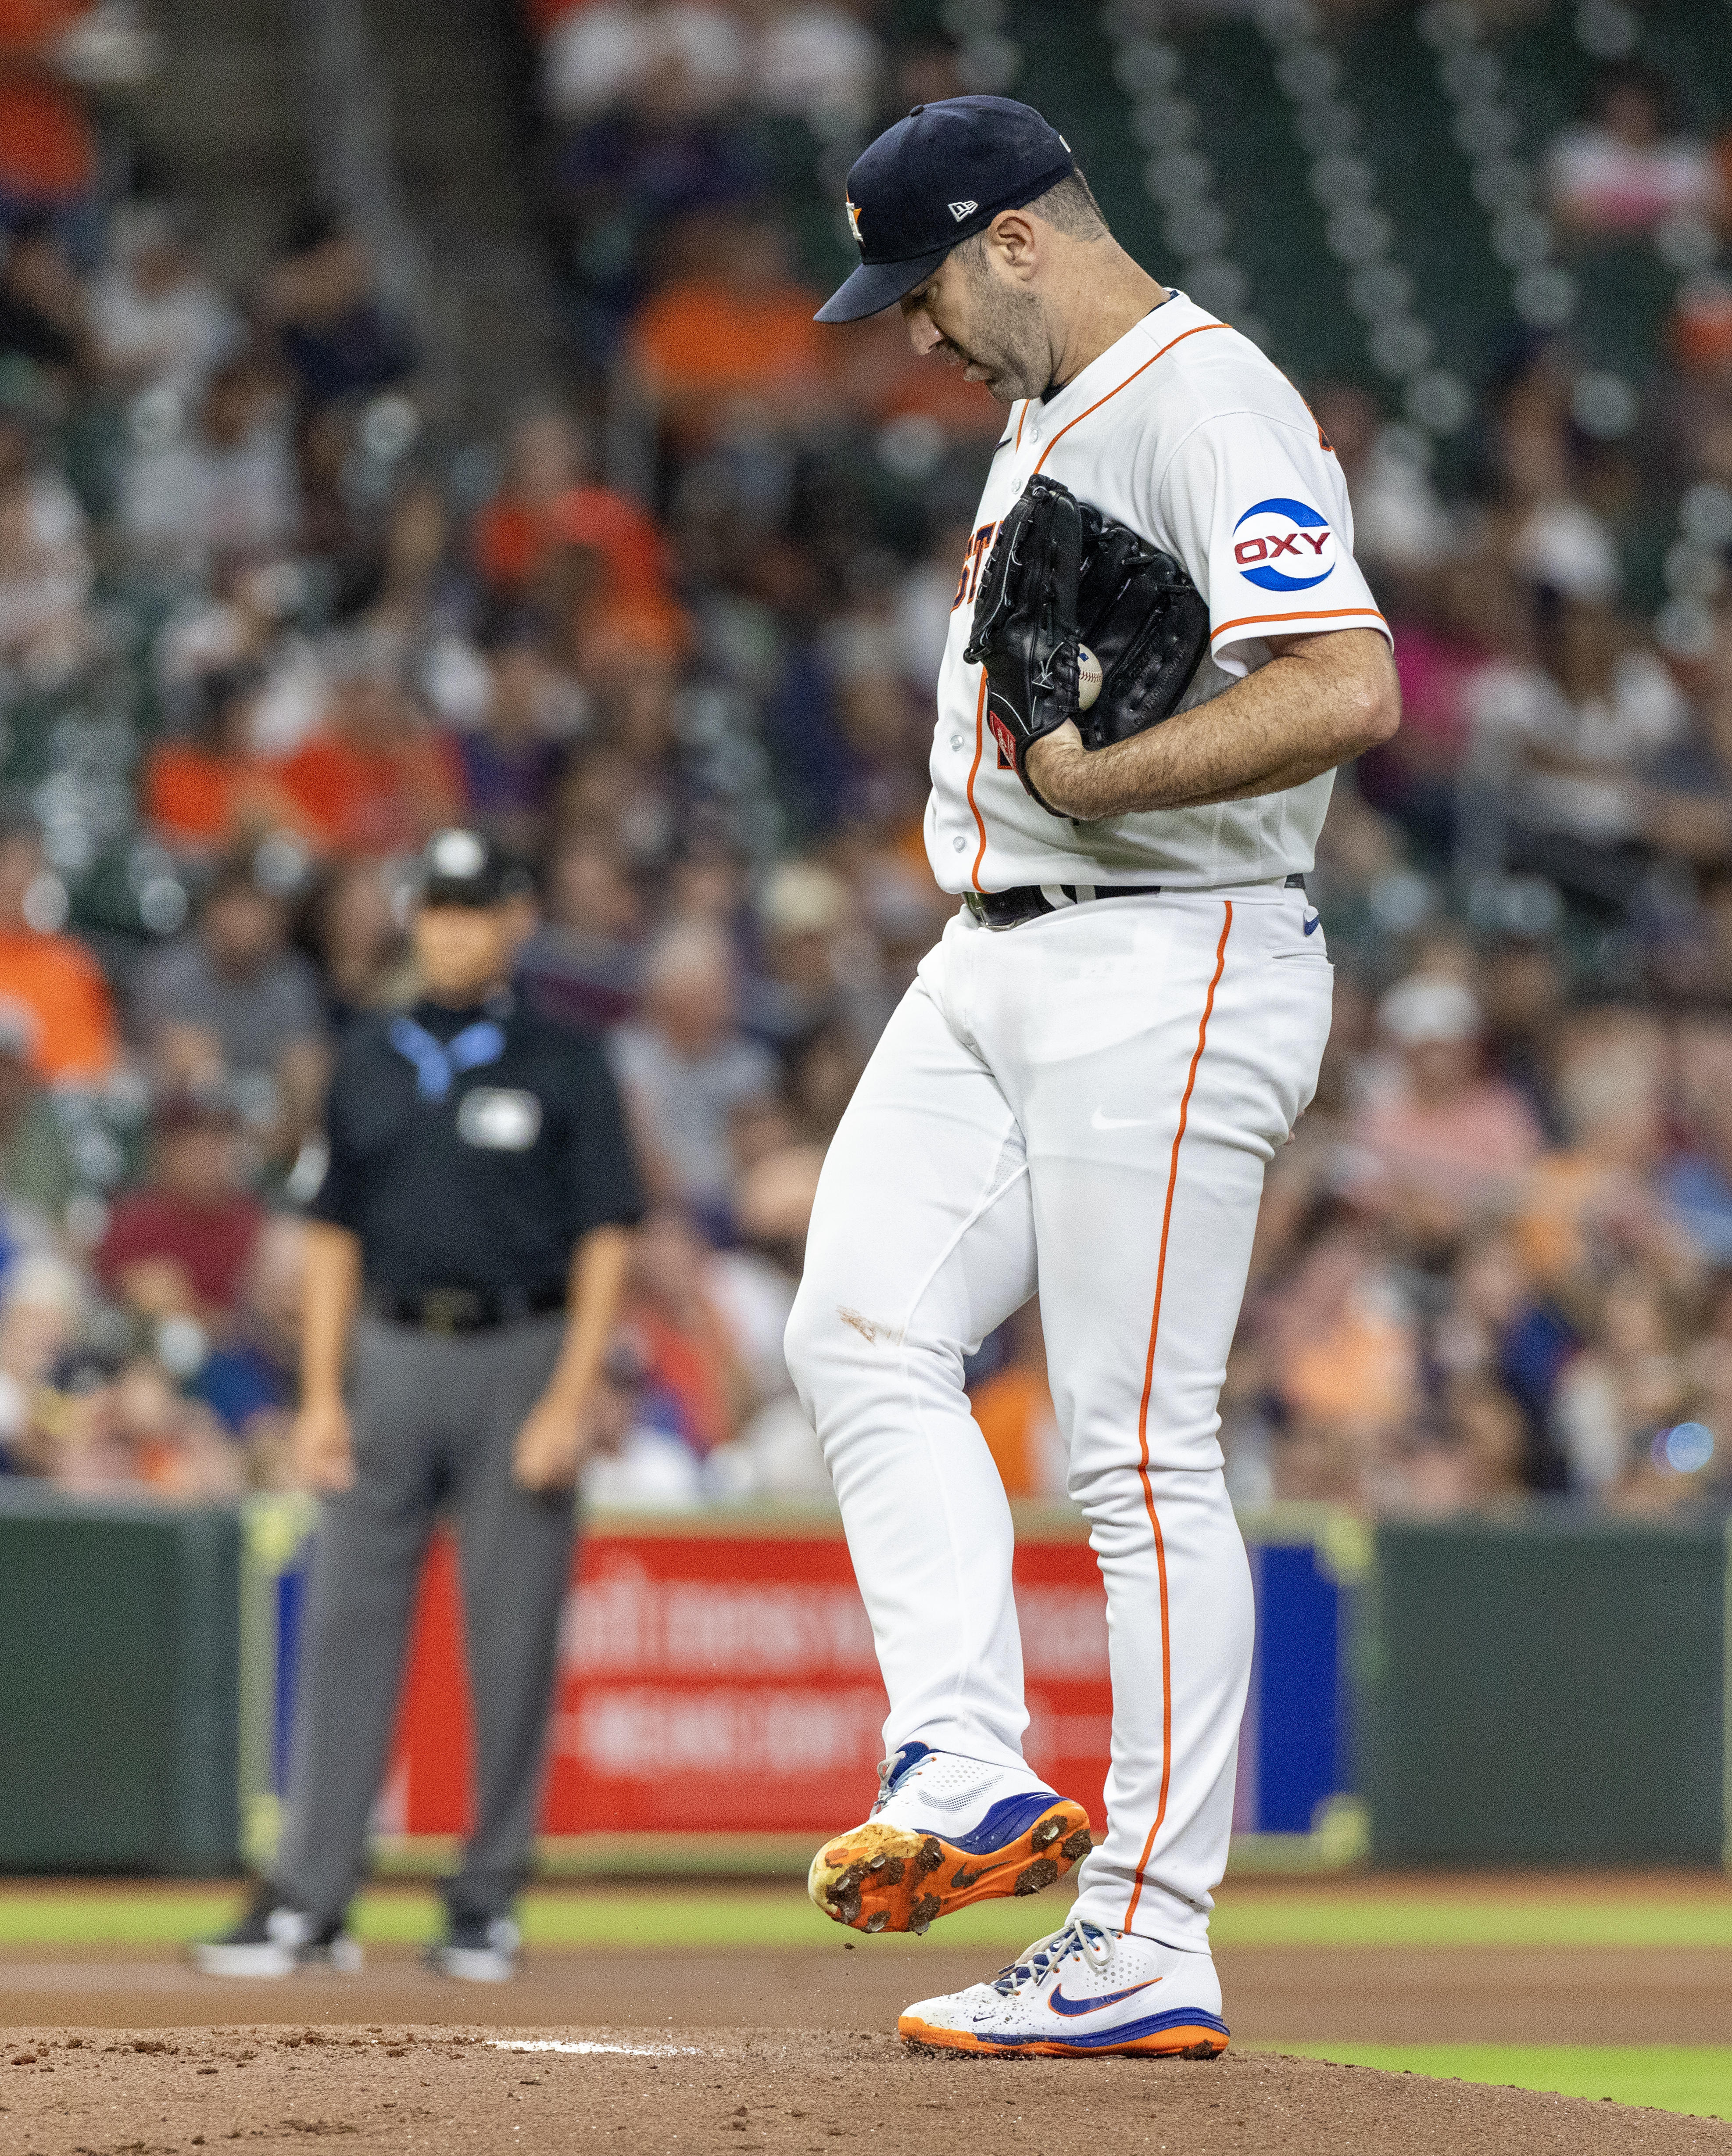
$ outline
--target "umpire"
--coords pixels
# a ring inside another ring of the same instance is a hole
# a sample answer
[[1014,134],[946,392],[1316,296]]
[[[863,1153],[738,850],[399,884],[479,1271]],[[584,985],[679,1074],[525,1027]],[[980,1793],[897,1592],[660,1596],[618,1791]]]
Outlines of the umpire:
[[510,1905],[529,1868],[561,1609],[576,1532],[573,1485],[584,1447],[585,1407],[607,1349],[641,1201],[618,1098],[599,1044],[525,1010],[508,985],[530,915],[525,887],[484,837],[451,829],[427,845],[412,930],[423,994],[408,1013],[359,1020],[341,1050],[329,1101],[330,1166],[313,1211],[303,1323],[302,1402],[294,1445],[302,1479],[324,1494],[300,1663],[285,1830],[274,1870],[235,1929],[194,1953],[208,1974],[257,1978],[361,1963],[344,1917],[364,1872],[369,1817],[384,1771],[419,1569],[436,1517],[448,1508],[457,1528],[476,1742],[477,1817],[461,1871],[446,1884],[447,1934],[430,1958],[449,1975],[492,1981],[514,1974],[518,1940]]

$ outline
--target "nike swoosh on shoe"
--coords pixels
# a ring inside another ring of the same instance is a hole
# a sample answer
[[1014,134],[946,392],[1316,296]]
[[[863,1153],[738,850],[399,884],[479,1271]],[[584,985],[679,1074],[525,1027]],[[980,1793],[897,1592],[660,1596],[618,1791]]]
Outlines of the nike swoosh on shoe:
[[1130,1998],[1160,1983],[1162,1979],[1157,1977],[1095,1999],[1077,1999],[1066,1998],[1060,1987],[1055,1988],[1048,2004],[1053,2013],[1072,2018],[1092,2014]]

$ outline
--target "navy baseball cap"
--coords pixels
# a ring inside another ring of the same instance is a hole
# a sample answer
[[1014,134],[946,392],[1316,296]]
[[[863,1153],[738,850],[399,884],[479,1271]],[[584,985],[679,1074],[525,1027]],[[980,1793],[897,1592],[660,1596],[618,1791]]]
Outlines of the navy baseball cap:
[[849,170],[847,191],[848,213],[863,259],[814,318],[820,322],[846,322],[871,316],[894,304],[929,275],[957,243],[986,228],[999,213],[1027,204],[1075,170],[1075,160],[1065,140],[1033,108],[1015,100],[991,95],[966,95],[917,106],[873,141]]

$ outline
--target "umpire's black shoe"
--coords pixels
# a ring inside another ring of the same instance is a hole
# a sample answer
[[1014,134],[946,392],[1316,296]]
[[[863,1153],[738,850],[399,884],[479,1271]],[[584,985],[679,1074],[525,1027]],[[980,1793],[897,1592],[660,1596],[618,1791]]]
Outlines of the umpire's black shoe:
[[518,1925],[508,1916],[464,1915],[452,1916],[445,1938],[428,1949],[427,1963],[440,1974],[462,1980],[480,1983],[505,1982],[518,1973],[520,1934]]
[[320,1925],[305,1912],[283,1903],[269,1887],[257,1896],[245,1917],[219,1939],[194,1943],[191,1953],[195,1967],[205,1974],[236,1979],[274,1979],[325,1971],[350,1975],[361,1973],[362,1952],[339,1918]]

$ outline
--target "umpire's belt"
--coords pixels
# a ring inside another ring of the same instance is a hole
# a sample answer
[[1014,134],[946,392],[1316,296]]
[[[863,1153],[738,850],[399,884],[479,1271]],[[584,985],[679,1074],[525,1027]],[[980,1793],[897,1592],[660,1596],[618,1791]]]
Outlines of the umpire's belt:
[[367,1306],[372,1314],[394,1324],[440,1334],[466,1334],[493,1330],[532,1317],[563,1310],[566,1303],[566,1289],[562,1286],[539,1291],[485,1291],[459,1287],[436,1287],[412,1291],[375,1291],[367,1296]]
[[[994,931],[1012,928],[1038,916],[1064,910],[1068,906],[1122,896],[1160,895],[1165,887],[1158,886],[1020,886],[994,893],[965,892],[965,903],[976,918]],[[1304,890],[1304,875],[1295,872],[1286,876],[1284,888]],[[1060,895],[1058,903],[1047,894],[1054,890]]]

